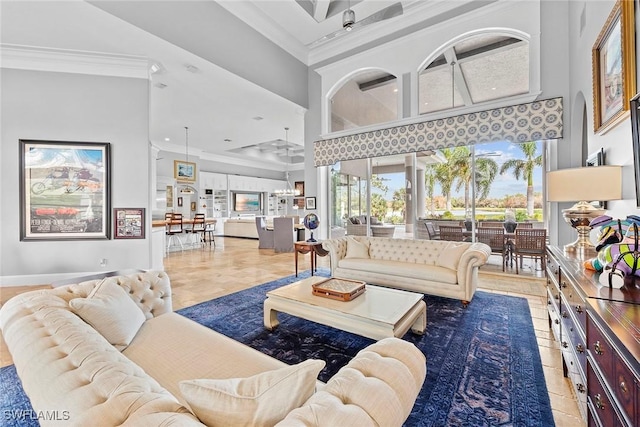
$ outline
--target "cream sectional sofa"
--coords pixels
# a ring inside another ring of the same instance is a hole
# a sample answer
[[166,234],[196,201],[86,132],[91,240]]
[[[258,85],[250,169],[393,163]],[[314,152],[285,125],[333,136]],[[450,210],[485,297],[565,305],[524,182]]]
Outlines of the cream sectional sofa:
[[323,247],[330,252],[331,276],[349,279],[362,280],[368,283],[398,288],[421,293],[459,299],[466,305],[471,301],[476,290],[478,268],[486,263],[491,252],[490,246],[482,243],[454,242],[430,240],[399,239],[380,237],[347,236],[323,241]]
[[290,366],[190,320],[172,311],[170,280],[164,272],[145,272],[90,281],[52,289],[28,292],[12,298],[0,309],[0,326],[25,391],[37,413],[58,414],[40,419],[41,425],[88,426],[176,426],[215,425],[241,425],[232,416],[241,416],[245,425],[311,426],[358,425],[400,426],[408,416],[425,379],[426,367],[424,355],[412,344],[395,338],[382,340],[364,349],[324,385],[315,378],[325,362],[309,361]]

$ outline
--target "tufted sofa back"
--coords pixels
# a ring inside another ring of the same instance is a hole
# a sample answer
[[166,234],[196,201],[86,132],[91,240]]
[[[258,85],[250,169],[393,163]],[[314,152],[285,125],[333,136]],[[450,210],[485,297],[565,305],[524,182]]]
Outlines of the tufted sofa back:
[[47,292],[53,292],[53,294],[63,299],[68,303],[71,299],[78,298],[86,298],[98,283],[105,281],[115,283],[124,289],[135,303],[139,306],[144,313],[147,319],[158,316],[165,313],[172,312],[172,305],[171,288],[169,276],[163,271],[147,271],[128,275],[109,277],[103,279],[91,280],[63,286]]

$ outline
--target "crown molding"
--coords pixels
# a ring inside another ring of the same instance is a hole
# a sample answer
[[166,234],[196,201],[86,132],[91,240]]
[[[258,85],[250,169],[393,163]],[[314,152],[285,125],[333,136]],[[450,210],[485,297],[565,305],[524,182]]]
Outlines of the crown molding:
[[146,57],[130,55],[120,55],[94,52],[5,44],[0,44],[0,68],[16,69],[36,71],[60,72],[80,74],[147,79],[149,78],[149,62]]

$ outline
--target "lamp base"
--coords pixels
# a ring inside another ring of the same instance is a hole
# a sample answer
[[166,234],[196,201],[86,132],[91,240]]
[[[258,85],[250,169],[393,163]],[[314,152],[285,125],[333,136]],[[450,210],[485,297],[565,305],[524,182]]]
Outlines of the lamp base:
[[598,209],[588,203],[583,201],[576,204],[568,209],[563,210],[563,216],[566,222],[574,228],[578,234],[578,238],[573,242],[564,246],[566,252],[576,253],[579,257],[584,259],[594,257],[597,253],[595,246],[590,239],[590,233],[593,228],[589,225],[591,220],[605,213],[605,209]]

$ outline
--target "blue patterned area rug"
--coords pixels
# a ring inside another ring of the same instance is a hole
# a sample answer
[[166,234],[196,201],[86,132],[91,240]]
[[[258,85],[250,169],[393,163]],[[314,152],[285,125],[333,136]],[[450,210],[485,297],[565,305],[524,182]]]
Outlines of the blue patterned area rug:
[[[554,424],[539,353],[529,309],[526,299],[481,292],[477,292],[468,308],[464,310],[459,301],[440,297],[424,296],[427,307],[427,331],[422,337],[407,332],[404,339],[415,344],[427,356],[427,378],[405,426],[501,426],[548,427]],[[278,314],[280,324],[272,333],[263,328],[262,305],[267,291],[309,276],[307,270],[298,277],[290,276],[177,311],[182,315],[290,364],[313,358],[325,360],[328,364],[320,374],[320,380],[326,381],[351,359],[358,351],[370,344],[373,340],[284,314]],[[33,412],[28,399],[23,392],[13,366],[0,369],[0,426],[37,426],[37,413]],[[328,275],[328,270],[322,269],[319,274]]]

